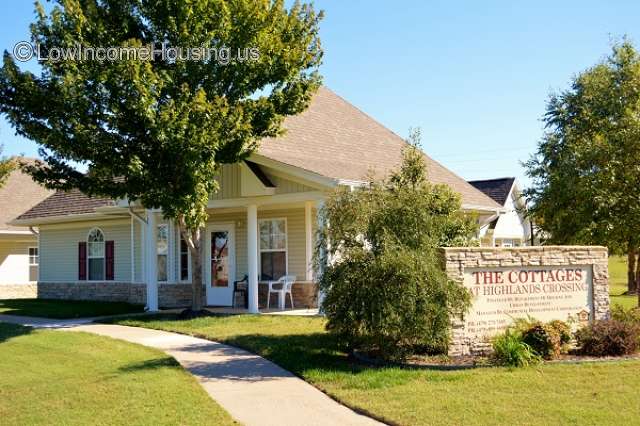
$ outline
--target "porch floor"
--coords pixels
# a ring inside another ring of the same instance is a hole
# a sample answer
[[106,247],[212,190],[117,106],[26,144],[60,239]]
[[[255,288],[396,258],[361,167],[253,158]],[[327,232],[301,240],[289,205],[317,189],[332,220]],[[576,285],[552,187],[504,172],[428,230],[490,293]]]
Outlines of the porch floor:
[[[303,309],[288,309],[282,310],[275,308],[271,309],[260,309],[260,314],[271,315],[296,316],[321,316],[317,308]],[[248,310],[243,308],[221,307],[205,307],[205,309],[213,313],[218,314],[236,315],[243,314],[248,314]],[[183,309],[161,309],[160,313],[179,313],[183,311]]]

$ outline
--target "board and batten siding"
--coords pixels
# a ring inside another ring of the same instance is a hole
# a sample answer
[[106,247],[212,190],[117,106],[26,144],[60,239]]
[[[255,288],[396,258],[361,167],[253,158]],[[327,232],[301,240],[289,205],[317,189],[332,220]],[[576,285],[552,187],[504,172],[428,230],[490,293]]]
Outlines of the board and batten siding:
[[[239,164],[222,165],[219,176],[216,180],[219,186],[219,190],[210,196],[210,200],[236,199],[242,197],[241,188],[241,169]],[[275,186],[275,195],[315,191],[316,189],[298,182],[285,178],[271,172],[269,168],[262,167],[263,171],[268,178]]]
[[87,236],[90,230],[95,227],[100,228],[104,234],[105,241],[113,240],[115,256],[114,263],[114,281],[131,282],[131,221],[127,220],[103,220],[99,222],[88,222],[69,224],[46,225],[40,227],[40,281],[47,282],[73,282],[78,281],[78,243],[87,240]]

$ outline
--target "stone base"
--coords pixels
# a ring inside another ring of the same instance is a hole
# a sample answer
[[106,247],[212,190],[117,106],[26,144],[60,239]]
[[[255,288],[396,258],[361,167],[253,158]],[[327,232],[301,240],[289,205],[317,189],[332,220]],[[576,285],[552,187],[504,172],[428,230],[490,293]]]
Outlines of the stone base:
[[12,299],[35,298],[37,295],[37,285],[34,283],[30,283],[26,284],[0,284],[0,299]]
[[[30,295],[20,297],[37,297],[43,299],[76,300],[84,300],[122,302],[137,304],[146,304],[146,285],[141,283],[113,282],[97,282],[65,283],[40,282],[36,285],[31,285],[32,289]],[[171,284],[165,283],[158,285],[159,308],[181,308],[190,306],[192,297],[192,284]],[[317,307],[317,285],[312,283],[295,283],[293,287],[294,308],[312,308]],[[264,284],[259,284],[259,306],[264,309],[266,305],[268,285]],[[277,307],[277,296],[272,293],[270,307]],[[286,307],[290,308],[290,301],[287,297]],[[203,287],[203,301],[205,299]]]

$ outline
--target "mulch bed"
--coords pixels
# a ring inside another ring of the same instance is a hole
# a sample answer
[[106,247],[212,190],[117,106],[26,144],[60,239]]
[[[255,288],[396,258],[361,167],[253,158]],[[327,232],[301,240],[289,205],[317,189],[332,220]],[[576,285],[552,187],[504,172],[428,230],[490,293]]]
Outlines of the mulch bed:
[[[369,354],[354,351],[351,355],[358,362],[369,365],[381,367],[392,367],[422,369],[441,370],[460,370],[476,368],[496,367],[488,356],[463,356],[449,357],[445,355],[429,356],[414,356],[407,358],[404,362],[386,361]],[[597,357],[580,355],[573,353],[561,355],[558,359],[552,360],[545,360],[542,364],[547,364],[609,362],[614,362],[636,360],[640,360],[640,353],[630,355]]]

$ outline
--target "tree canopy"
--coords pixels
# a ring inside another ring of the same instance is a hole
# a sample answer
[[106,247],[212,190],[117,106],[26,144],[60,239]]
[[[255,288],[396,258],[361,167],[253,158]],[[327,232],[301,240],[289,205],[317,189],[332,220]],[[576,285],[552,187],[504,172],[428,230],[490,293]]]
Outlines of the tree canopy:
[[533,180],[533,186],[524,192],[531,204],[530,211],[548,242],[566,244],[579,243],[608,245],[613,251],[636,251],[640,241],[640,130],[640,56],[632,44],[626,40],[614,45],[609,56],[601,62],[575,76],[569,89],[550,96],[544,120],[546,130],[535,155],[526,163],[527,173]]
[[[5,157],[0,157],[0,188],[5,184],[7,179],[11,173],[15,169],[17,165],[14,159]],[[4,147],[0,144],[0,154],[1,156]]]
[[[31,26],[32,40],[47,59],[43,61],[40,76],[21,70],[7,51],[0,72],[0,111],[7,116],[17,133],[38,143],[45,162],[26,168],[36,180],[51,188],[66,190],[76,188],[87,194],[138,201],[146,208],[159,208],[166,217],[177,219],[182,229],[190,230],[187,240],[192,251],[198,249],[200,228],[207,219],[206,206],[211,193],[217,190],[215,177],[221,164],[238,162],[255,150],[261,139],[279,135],[284,117],[304,111],[320,83],[318,72],[322,54],[318,31],[322,14],[315,11],[311,5],[296,2],[288,9],[282,0],[59,0],[48,14],[40,3],[36,3],[37,19]],[[150,46],[155,52],[149,57],[122,54],[117,60],[78,60],[72,57],[60,60],[53,53],[65,48],[144,48]],[[203,48],[211,56],[185,60],[187,53],[177,57],[170,55],[172,48],[188,52]],[[86,167],[86,171],[76,169],[77,162]]]

